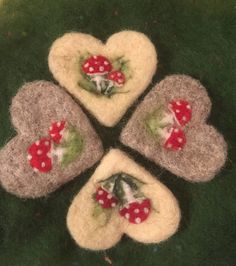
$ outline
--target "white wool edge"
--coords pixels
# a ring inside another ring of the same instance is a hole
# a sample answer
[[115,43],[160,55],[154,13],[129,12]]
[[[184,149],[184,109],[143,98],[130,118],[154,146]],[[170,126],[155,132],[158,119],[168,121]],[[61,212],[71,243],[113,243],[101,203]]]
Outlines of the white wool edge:
[[[155,47],[145,34],[133,31],[121,31],[111,36],[104,45],[100,40],[99,40],[90,35],[81,33],[67,33],[55,41],[51,47],[48,59],[49,68],[55,79],[81,102],[97,119],[102,124],[109,127],[114,126],[121,118],[129,107],[147,87],[151,81],[157,66],[157,55]],[[132,78],[118,91],[129,93],[123,93],[115,94],[110,99],[103,96],[99,97],[79,87],[78,82],[81,77],[79,70],[78,57],[86,52],[93,54],[100,54],[112,58],[122,56],[129,60],[130,68],[132,72]]]
[[[79,246],[93,250],[102,250],[110,248],[116,244],[121,238],[124,233],[139,242],[146,243],[158,243],[167,239],[177,231],[181,216],[180,210],[176,199],[169,189],[143,168],[131,159],[123,152],[117,149],[111,149],[108,153],[102,160],[100,164],[88,182],[77,195],[74,199],[69,209],[67,217],[67,226],[72,236]],[[142,190],[145,195],[150,198],[154,208],[146,221],[138,225],[132,224],[119,215],[118,211],[113,211],[111,218],[107,225],[99,228],[97,224],[99,221],[92,217],[92,213],[94,205],[93,194],[96,190],[97,182],[103,180],[116,173],[121,171],[125,172],[136,177],[145,183]]]

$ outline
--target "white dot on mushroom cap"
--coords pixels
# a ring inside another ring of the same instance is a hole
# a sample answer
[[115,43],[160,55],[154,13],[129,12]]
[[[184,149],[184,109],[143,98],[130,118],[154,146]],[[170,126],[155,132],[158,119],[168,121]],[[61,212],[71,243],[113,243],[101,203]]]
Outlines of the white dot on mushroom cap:
[[191,106],[189,105],[185,106],[188,108],[186,109],[191,109]]
[[33,168],[34,173],[35,172],[38,172],[39,170],[37,168]]
[[124,81],[122,79],[118,79],[118,83],[122,83]]
[[104,65],[108,65],[109,64],[108,61],[104,61]]
[[112,74],[111,76],[112,80],[114,78],[114,74]]
[[32,157],[29,153],[27,156],[28,161],[29,160],[33,159],[32,158]]
[[37,152],[38,155],[41,155],[42,154],[42,150],[39,149]]
[[46,166],[45,162],[42,162],[41,165],[42,169],[43,168]]
[[50,131],[53,129],[51,125],[49,129],[50,129]]
[[99,190],[98,193],[100,195],[101,195],[105,192],[103,190]]
[[100,204],[104,204],[104,201],[100,199],[99,202]]
[[184,121],[186,121],[186,117],[184,115],[182,119]]
[[139,224],[140,222],[141,224],[141,220],[138,216],[135,220],[135,223]]
[[182,150],[182,148],[180,146],[178,150]]
[[89,67],[89,72],[95,71],[94,70],[94,68],[93,67]]
[[94,59],[98,59],[97,58],[96,54],[95,56],[93,56]]
[[134,212],[135,213],[139,213],[141,211],[139,209],[135,209]]
[[149,209],[145,207],[144,210],[145,213],[149,213]]
[[183,139],[181,138],[177,138],[178,142],[181,143],[183,142]]
[[180,113],[180,110],[178,109],[176,109],[176,113]]
[[52,137],[55,137],[55,134],[51,134]]
[[120,77],[121,77],[121,73],[118,73],[117,76]]
[[167,146],[167,148],[171,148],[172,146],[173,145],[169,143]]
[[125,216],[126,219],[129,219],[130,218],[130,214],[128,213],[126,213]]
[[57,122],[57,127],[60,127],[61,126],[61,122]]
[[86,68],[90,67],[89,66],[89,63],[88,62],[83,66]]
[[99,71],[102,71],[100,72],[104,71],[104,67],[102,66],[100,66],[99,69]]
[[113,207],[117,206],[115,205],[117,204],[113,202],[111,205]]
[[112,197],[111,193],[110,195],[109,193],[107,196],[108,199],[111,199]]
[[38,146],[40,143],[39,139],[38,141],[37,141],[34,143]]
[[174,131],[175,133],[179,132],[179,129],[175,128]]
[[179,107],[181,104],[178,100],[176,103]]

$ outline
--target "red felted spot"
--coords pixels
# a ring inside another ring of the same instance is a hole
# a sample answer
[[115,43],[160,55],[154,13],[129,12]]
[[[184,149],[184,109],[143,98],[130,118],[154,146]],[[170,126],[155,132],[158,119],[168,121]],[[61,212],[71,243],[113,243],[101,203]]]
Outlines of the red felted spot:
[[63,136],[62,135],[63,131],[65,128],[65,123],[67,122],[63,121],[59,121],[61,122],[56,122],[52,123],[50,127],[49,134],[51,138],[55,143],[59,144],[61,141]]
[[188,101],[182,100],[172,100],[169,104],[168,106],[174,116],[175,119],[179,126],[185,126],[191,119],[192,114],[192,110],[190,105]]
[[141,202],[135,202],[129,203],[127,207],[122,208],[119,212],[122,217],[126,218],[129,222],[134,224],[138,224],[146,220],[148,217],[150,213],[151,208],[151,204],[150,200],[146,198]]
[[102,75],[106,74],[112,70],[112,66],[109,60],[105,57],[101,55],[94,55],[89,58],[83,63],[82,68],[83,72],[88,75]]
[[116,206],[118,202],[118,200],[112,194],[108,192],[104,189],[101,187],[99,187],[96,192],[95,198],[98,203],[104,208],[111,208]]
[[42,138],[31,145],[28,149],[28,159],[31,166],[34,170],[34,171],[47,172],[51,170],[52,168],[52,160],[50,157],[49,153],[51,149],[51,140],[48,138]]

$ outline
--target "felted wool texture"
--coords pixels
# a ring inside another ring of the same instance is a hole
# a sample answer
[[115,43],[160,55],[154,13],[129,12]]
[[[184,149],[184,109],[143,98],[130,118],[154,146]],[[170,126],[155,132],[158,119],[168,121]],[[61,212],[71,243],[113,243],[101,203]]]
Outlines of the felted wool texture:
[[[206,89],[202,86],[200,82],[186,75],[172,75],[167,77],[154,87],[137,108],[133,115],[123,130],[120,139],[126,145],[138,151],[151,160],[175,174],[189,181],[196,182],[202,182],[210,180],[216,175],[225,163],[227,156],[227,146],[223,137],[213,126],[207,124],[207,119],[211,109],[211,102],[208,96]],[[170,151],[158,144],[145,127],[145,117],[154,110],[161,101],[165,107],[173,99],[184,99],[188,101],[192,108],[192,117],[190,121],[186,126],[184,130],[186,135],[187,143],[182,151]]]
[[[136,163],[123,152],[117,149],[111,149],[103,159],[92,176],[87,183],[77,195],[74,199],[69,209],[67,217],[67,225],[70,233],[79,246],[93,250],[102,250],[110,248],[116,244],[121,238],[124,233],[136,241],[144,243],[158,243],[167,239],[177,231],[181,216],[179,207],[177,201],[174,196],[165,185],[160,182],[147,171]],[[99,226],[99,219],[92,217],[92,214],[95,202],[92,196],[95,191],[98,182],[107,178],[113,174],[122,171],[135,177],[146,184],[141,189],[145,196],[151,199],[152,205],[156,211],[152,210],[147,220],[140,224],[132,224],[119,215],[118,211],[114,210],[108,223],[104,226]]]
[[[99,40],[90,35],[81,33],[67,33],[53,43],[48,58],[49,67],[55,79],[81,102],[97,119],[102,124],[109,127],[114,126],[121,118],[129,107],[146,88],[150,82],[156,70],[157,60],[157,54],[154,46],[148,38],[144,34],[133,31],[122,31],[110,36],[105,45]],[[77,84],[81,77],[79,70],[79,57],[87,52],[93,55],[101,54],[109,58],[124,56],[129,61],[129,65],[132,73],[131,77],[123,87],[119,89],[120,93],[114,95],[110,98],[103,97],[95,95],[83,89]]]
[[[99,160],[103,153],[103,148],[100,140],[87,118],[80,108],[64,90],[50,82],[42,81],[34,81],[36,82],[27,83],[18,91],[17,95],[13,98],[10,110],[12,122],[17,132],[17,136],[10,140],[0,152],[0,183],[7,191],[23,198],[34,198],[44,196],[53,191],[76,176]],[[64,120],[76,127],[82,136],[84,142],[84,146],[81,154],[73,162],[63,169],[58,162],[54,162],[53,169],[47,173],[34,172],[27,159],[27,150],[29,146],[42,136],[47,136],[49,127],[52,121],[60,121]]]

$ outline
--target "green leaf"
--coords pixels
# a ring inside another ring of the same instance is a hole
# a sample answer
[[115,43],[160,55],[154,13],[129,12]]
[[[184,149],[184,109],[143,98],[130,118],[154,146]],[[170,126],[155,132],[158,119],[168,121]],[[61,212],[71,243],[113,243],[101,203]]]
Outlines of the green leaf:
[[81,153],[83,149],[84,145],[84,141],[82,137],[75,127],[69,125],[68,132],[69,130],[68,137],[61,145],[61,147],[65,149],[65,152],[63,156],[61,164],[63,168],[64,167],[65,167],[76,159]]
[[96,202],[94,205],[94,208],[92,214],[93,218],[96,219],[99,226],[99,227],[103,227],[106,226],[110,219],[112,214],[113,209],[106,209],[101,207],[101,205]]
[[160,119],[161,121],[163,110],[162,112],[163,108],[162,106],[157,107],[154,111],[149,114],[148,115],[145,120],[145,125],[149,133],[153,136],[154,136],[157,141],[159,141],[159,138],[158,129],[163,127],[160,124]]

